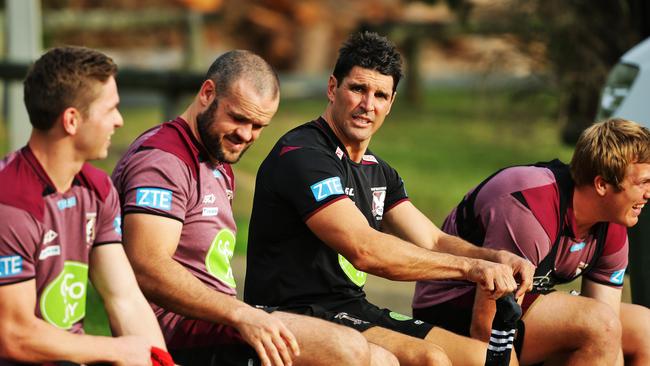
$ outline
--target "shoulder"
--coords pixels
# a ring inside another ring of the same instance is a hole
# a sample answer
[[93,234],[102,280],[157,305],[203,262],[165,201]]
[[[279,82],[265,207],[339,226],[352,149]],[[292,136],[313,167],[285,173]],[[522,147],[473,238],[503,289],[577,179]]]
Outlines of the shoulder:
[[619,251],[626,246],[628,242],[627,237],[627,228],[621,225],[613,223],[609,223],[606,237],[605,242],[605,246],[603,250],[603,256],[607,256],[615,253]]
[[111,191],[112,187],[112,183],[105,172],[87,163],[82,166],[82,170],[78,173],[77,177],[83,186],[94,192],[101,201],[104,202]]
[[26,212],[41,220],[43,216],[45,204],[43,198],[48,185],[38,176],[30,164],[23,157],[21,152],[17,151],[5,157],[0,164],[0,204],[17,208]]

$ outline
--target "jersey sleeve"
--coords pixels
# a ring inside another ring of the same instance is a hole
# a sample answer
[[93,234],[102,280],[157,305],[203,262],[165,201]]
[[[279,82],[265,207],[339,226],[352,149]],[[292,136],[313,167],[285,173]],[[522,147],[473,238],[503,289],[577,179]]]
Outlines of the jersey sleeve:
[[536,266],[548,255],[553,244],[547,233],[531,211],[511,195],[504,195],[487,202],[485,206],[477,209],[480,216],[480,221],[486,231],[483,247],[499,250],[505,250],[523,257]]
[[592,269],[585,274],[586,277],[595,282],[610,286],[619,288],[623,286],[624,276],[628,263],[628,257],[629,247],[626,227],[610,223],[603,252],[596,262]]
[[0,285],[5,285],[28,280],[35,277],[35,267],[38,255],[37,253],[42,237],[40,223],[25,211],[6,205],[0,203],[0,216],[4,218],[0,223]]
[[285,202],[289,202],[302,218],[306,219],[319,210],[340,199],[347,197],[344,191],[345,177],[343,167],[338,158],[333,154],[311,148],[300,148],[288,152],[278,157],[277,171],[272,173],[274,189]]
[[186,164],[174,155],[157,149],[152,149],[139,152],[131,156],[129,161],[122,171],[119,181],[120,193],[122,197],[124,215],[131,213],[146,213],[168,217],[183,222],[189,204],[196,199],[196,192],[190,191],[192,176],[190,170]]
[[121,218],[118,195],[116,190],[112,185],[109,193],[98,212],[95,241],[94,242],[94,246],[112,243],[120,243],[122,238],[121,231]]
[[382,162],[382,167],[387,180],[387,191],[385,201],[386,212],[398,204],[408,199],[403,180],[395,169]]

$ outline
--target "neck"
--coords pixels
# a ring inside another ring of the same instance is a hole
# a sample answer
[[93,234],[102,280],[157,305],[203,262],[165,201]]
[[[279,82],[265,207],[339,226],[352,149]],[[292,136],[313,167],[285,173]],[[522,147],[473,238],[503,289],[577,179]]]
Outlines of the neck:
[[334,133],[344,146],[347,152],[350,159],[356,163],[360,163],[369,145],[370,139],[359,142],[360,141],[351,141],[336,126],[333,122],[334,121],[333,116],[329,107],[325,111],[321,117],[325,120]]
[[598,196],[592,187],[585,186],[587,187],[575,187],[573,195],[573,208],[577,230],[579,232],[573,233],[580,238],[584,238],[592,227],[599,222],[604,220],[603,215],[600,214],[601,210],[599,203],[600,201]]
[[70,141],[62,137],[53,136],[53,131],[43,132],[34,130],[31,135],[28,144],[36,158],[54,185],[56,190],[62,193],[67,191],[71,186],[75,175],[81,170],[85,160],[76,153]]
[[198,113],[195,108],[194,103],[188,107],[180,116],[180,117],[186,121],[189,126],[192,133],[196,139],[202,143],[198,130],[196,116],[197,118]]

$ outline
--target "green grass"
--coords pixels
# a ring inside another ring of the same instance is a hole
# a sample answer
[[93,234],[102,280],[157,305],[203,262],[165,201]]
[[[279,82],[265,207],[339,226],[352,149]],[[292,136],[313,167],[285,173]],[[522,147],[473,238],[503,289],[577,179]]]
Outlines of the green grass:
[[[542,92],[525,94],[515,91],[489,91],[481,90],[451,91],[429,91],[421,107],[412,107],[398,99],[384,125],[371,142],[371,149],[398,170],[404,180],[412,202],[436,223],[440,224],[446,215],[467,191],[492,172],[503,166],[546,160],[558,157],[566,162],[570,157],[571,149],[560,144],[558,124],[553,120],[557,105],[557,96]],[[237,188],[234,204],[234,211],[239,228],[237,236],[237,253],[245,253],[249,214],[251,209],[255,175],[258,167],[277,139],[288,130],[321,114],[326,104],[325,97],[314,100],[282,100],[278,113],[272,123],[236,166]],[[109,172],[133,139],[146,129],[162,121],[161,111],[149,108],[122,108],[126,125],[115,133],[109,158],[94,164]],[[105,315],[101,315],[100,303],[94,296],[90,296],[86,324],[93,333],[107,334]],[[0,125],[0,152],[6,153],[6,130]]]

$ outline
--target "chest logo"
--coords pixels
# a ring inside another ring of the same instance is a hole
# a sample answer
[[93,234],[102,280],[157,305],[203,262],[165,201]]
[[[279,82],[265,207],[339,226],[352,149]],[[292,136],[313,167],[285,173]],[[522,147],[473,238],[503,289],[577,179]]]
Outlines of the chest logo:
[[95,213],[86,213],[85,228],[86,238],[86,242],[89,246],[90,245],[94,242],[96,235],[96,220],[97,214]]
[[367,277],[367,273],[360,271],[353,266],[345,257],[338,253],[338,261],[341,268],[348,278],[355,284],[360,287],[366,283]]
[[228,229],[222,229],[217,234],[213,240],[206,256],[205,261],[206,268],[209,273],[232,288],[236,288],[236,284],[234,278],[230,262],[234,253],[236,238],[234,233]]
[[138,206],[149,207],[168,211],[171,210],[172,198],[172,192],[166,189],[152,188],[138,188],[136,191],[136,205]]
[[204,204],[212,204],[216,202],[216,196],[213,194],[207,194],[209,195],[205,195],[202,202]]
[[53,256],[57,256],[61,254],[61,247],[58,245],[53,245],[51,246],[46,247],[40,252],[39,256],[39,260],[43,260]]
[[76,197],[72,197],[65,199],[66,198],[61,199],[56,203],[59,210],[62,211],[68,208],[71,208],[76,206],[77,202]]
[[342,186],[340,177],[330,177],[314,184],[310,186],[312,192],[317,202],[319,202],[330,196],[338,194],[345,194]]
[[384,205],[386,194],[386,189],[380,190],[374,190],[372,193],[372,200],[371,213],[377,220],[381,220],[383,216],[384,210]]
[[86,289],[88,277],[88,268],[87,264],[71,261],[66,261],[60,274],[46,287],[41,296],[40,301],[40,309],[44,319],[48,322],[62,329],[68,329],[85,316],[86,298]]
[[586,244],[585,242],[580,242],[582,243],[573,244],[570,248],[570,252],[572,253],[580,251],[585,248]]
[[58,235],[55,231],[51,230],[48,230],[44,235],[43,237],[42,244],[45,245],[53,241],[54,239],[58,237]]

